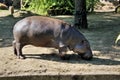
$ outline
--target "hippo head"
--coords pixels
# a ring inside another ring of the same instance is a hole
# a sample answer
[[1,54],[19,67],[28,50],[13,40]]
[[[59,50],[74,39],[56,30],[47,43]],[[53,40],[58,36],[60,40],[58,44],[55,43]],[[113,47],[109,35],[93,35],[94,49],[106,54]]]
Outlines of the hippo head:
[[88,60],[92,59],[93,55],[92,54],[92,50],[91,50],[89,42],[87,40],[83,40],[81,41],[77,44],[75,46],[73,51],[79,54],[81,57],[82,58],[86,60]]

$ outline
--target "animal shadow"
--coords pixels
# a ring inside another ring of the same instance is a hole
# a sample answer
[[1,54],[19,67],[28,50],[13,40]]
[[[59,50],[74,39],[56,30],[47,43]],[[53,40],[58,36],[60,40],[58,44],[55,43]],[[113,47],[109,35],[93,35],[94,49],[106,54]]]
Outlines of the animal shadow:
[[[25,54],[26,58],[30,58],[39,59],[51,60],[56,61],[63,61],[57,53],[53,53],[47,54],[43,53],[41,54]],[[72,60],[77,60],[81,57],[76,54],[67,54],[65,56],[70,58],[65,60],[65,61]]]
[[75,64],[88,64],[101,65],[120,65],[120,61],[115,60],[111,59],[106,59],[100,58],[93,56],[93,59],[89,60],[83,60],[79,55],[72,53],[74,54],[67,54],[64,56],[69,56],[69,59],[67,60],[62,60],[58,54],[57,53],[53,53],[49,54],[41,53],[43,54],[25,54],[26,58],[40,59],[53,61],[60,62],[68,63]]

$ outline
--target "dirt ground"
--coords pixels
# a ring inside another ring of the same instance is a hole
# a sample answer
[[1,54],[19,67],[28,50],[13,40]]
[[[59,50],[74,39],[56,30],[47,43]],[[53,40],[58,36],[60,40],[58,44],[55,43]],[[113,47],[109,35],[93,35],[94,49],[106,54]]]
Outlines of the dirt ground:
[[[94,57],[92,60],[88,61],[82,60],[78,55],[74,53],[69,51],[66,55],[70,55],[70,60],[61,60],[58,55],[57,57],[58,52],[56,49],[50,48],[35,47],[30,45],[24,47],[23,50],[24,55],[27,57],[25,60],[17,59],[16,56],[13,55],[12,40],[13,40],[12,31],[13,26],[16,22],[17,21],[21,19],[23,17],[14,17],[9,15],[10,14],[8,11],[4,11],[0,10],[0,76],[10,76],[29,75],[39,75],[46,74],[50,75],[55,74],[119,74],[120,76],[120,47],[115,46],[114,43],[116,38],[120,33],[120,14],[110,13],[98,13],[88,14],[88,23],[89,29],[87,30],[80,30],[90,42]],[[66,21],[72,24],[73,24],[74,20],[73,21],[73,16],[54,16],[54,18],[58,18]],[[15,16],[17,14],[13,15]]]

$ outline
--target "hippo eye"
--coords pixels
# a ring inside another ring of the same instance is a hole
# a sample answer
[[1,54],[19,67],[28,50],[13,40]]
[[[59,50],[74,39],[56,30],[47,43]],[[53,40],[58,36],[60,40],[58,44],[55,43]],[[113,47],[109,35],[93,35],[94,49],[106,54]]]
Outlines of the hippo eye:
[[80,41],[83,43],[84,43],[84,40]]

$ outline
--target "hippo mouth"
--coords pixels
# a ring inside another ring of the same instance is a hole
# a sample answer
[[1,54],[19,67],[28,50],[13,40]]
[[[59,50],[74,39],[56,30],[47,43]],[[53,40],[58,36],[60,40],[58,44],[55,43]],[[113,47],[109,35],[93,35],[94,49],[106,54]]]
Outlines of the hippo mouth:
[[88,55],[84,53],[85,54],[78,54],[80,55],[82,59],[87,60],[91,60],[93,57],[93,55]]
[[91,54],[79,52],[77,51],[73,51],[76,53],[83,59],[86,60],[91,60],[93,57],[92,52]]
[[83,53],[78,52],[78,54],[82,59],[86,60],[90,60],[94,57],[93,56],[92,54],[90,50],[90,52],[88,51],[89,52]]
[[85,46],[76,45],[74,49],[73,48],[73,52],[78,53],[78,55],[80,55],[82,59],[87,60],[89,60],[93,58],[92,50],[89,48],[83,47]]

